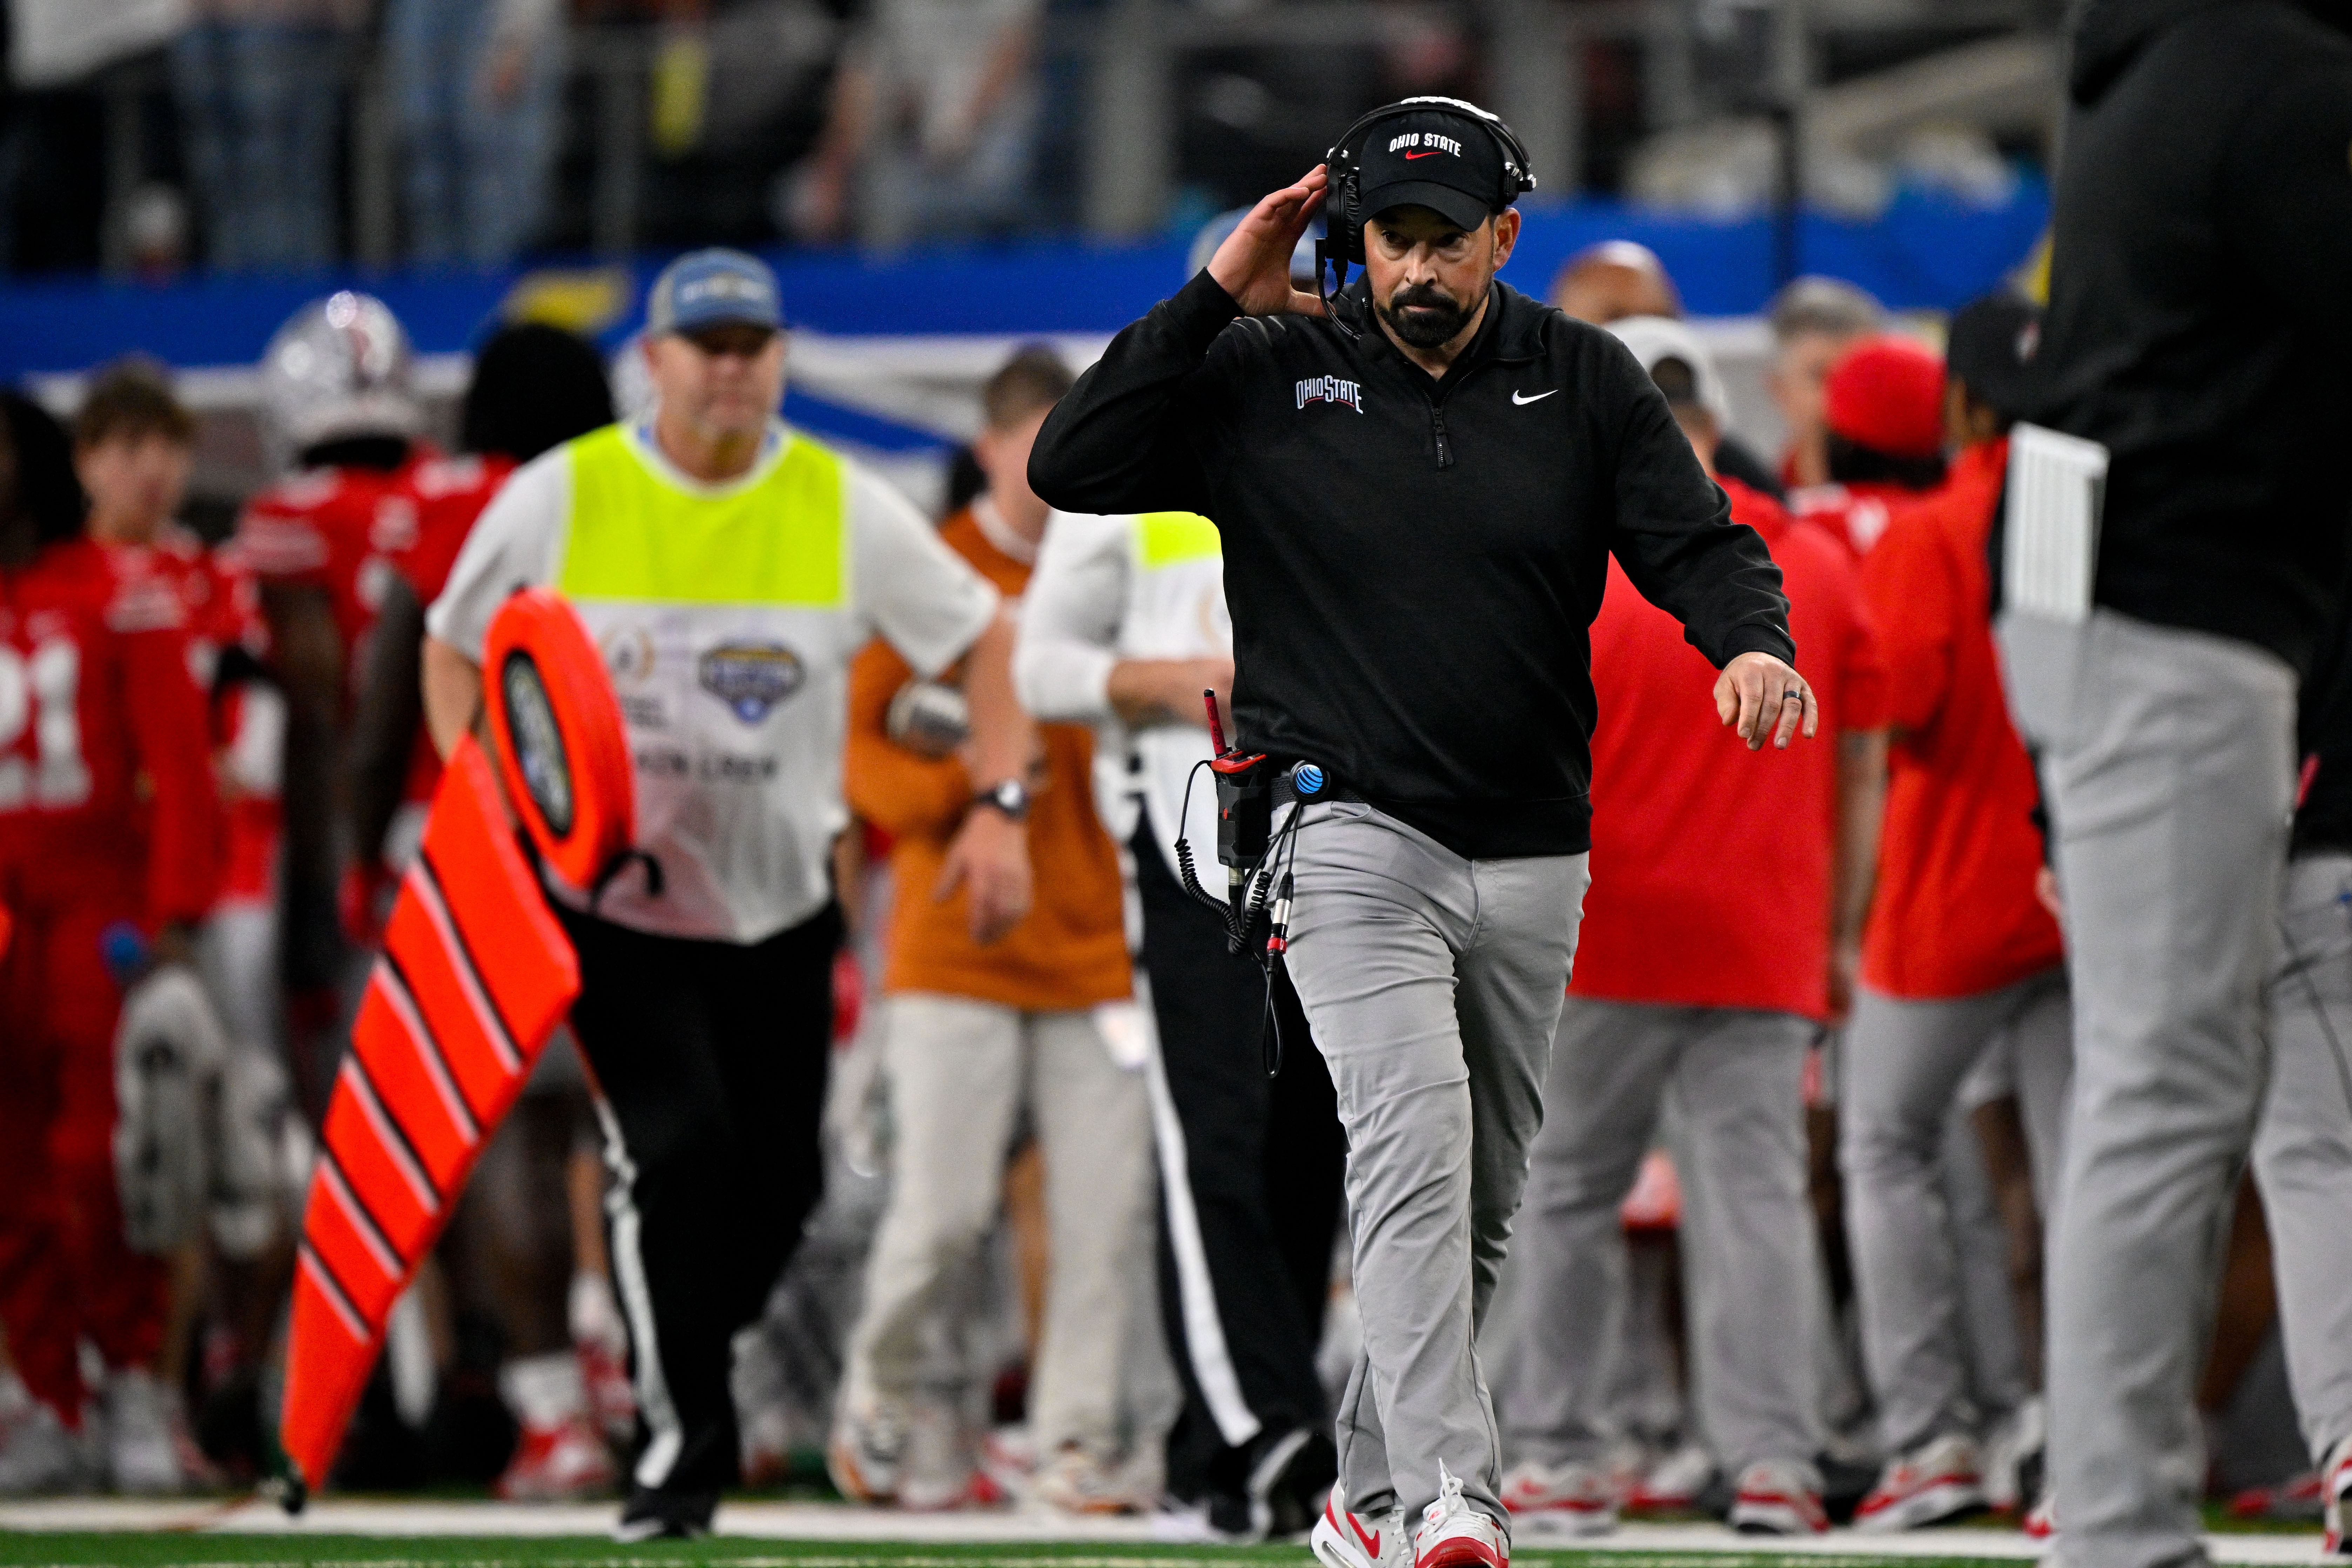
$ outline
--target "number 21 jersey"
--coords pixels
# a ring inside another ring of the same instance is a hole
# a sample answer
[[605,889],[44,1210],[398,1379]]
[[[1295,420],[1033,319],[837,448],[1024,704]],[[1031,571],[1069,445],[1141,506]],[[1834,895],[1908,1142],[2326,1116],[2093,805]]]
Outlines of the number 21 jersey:
[[216,812],[207,708],[188,668],[186,609],[168,581],[157,574],[124,574],[100,545],[78,538],[47,546],[27,568],[0,575],[0,858],[19,895],[33,902],[112,899],[150,925],[198,919],[210,903],[215,875]]

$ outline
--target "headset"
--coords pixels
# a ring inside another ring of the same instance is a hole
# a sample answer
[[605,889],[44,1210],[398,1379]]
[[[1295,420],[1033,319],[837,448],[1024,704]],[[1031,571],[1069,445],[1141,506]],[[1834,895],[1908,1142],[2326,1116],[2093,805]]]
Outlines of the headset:
[[1360,148],[1367,131],[1384,121],[1417,111],[1433,110],[1456,115],[1475,124],[1493,140],[1501,154],[1504,178],[1492,201],[1498,212],[1538,185],[1524,144],[1498,116],[1465,100],[1432,95],[1407,98],[1372,110],[1350,124],[1326,154],[1327,189],[1323,213],[1325,237],[1317,243],[1317,286],[1319,293],[1325,264],[1331,266],[1334,279],[1331,290],[1323,295],[1328,308],[1346,285],[1349,266],[1364,264],[1363,226],[1366,216],[1360,209]]

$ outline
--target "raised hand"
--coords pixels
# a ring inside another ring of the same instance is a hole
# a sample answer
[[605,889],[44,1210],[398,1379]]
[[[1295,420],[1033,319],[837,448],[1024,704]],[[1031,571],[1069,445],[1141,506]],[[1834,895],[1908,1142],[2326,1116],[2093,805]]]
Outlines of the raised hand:
[[1321,208],[1328,180],[1326,167],[1319,164],[1297,182],[1262,198],[1221,245],[1207,266],[1211,275],[1249,316],[1287,313],[1323,315],[1325,304],[1318,295],[1293,287],[1289,265],[1297,244]]

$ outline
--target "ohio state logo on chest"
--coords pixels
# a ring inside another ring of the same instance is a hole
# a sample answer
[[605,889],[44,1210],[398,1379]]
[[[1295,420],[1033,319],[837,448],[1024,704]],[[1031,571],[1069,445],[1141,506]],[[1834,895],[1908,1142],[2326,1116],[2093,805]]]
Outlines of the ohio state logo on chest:
[[1297,407],[1302,410],[1311,403],[1325,402],[1347,405],[1360,414],[1362,410],[1360,385],[1357,381],[1328,375],[1299,379],[1296,384]]

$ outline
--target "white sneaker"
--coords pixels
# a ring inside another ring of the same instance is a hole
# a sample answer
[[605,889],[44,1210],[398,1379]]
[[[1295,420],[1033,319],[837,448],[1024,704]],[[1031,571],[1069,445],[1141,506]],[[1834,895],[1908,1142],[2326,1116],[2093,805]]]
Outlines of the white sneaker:
[[1573,1461],[1551,1468],[1534,1461],[1522,1461],[1505,1476],[1500,1499],[1512,1516],[1515,1526],[1536,1531],[1579,1537],[1600,1536],[1616,1529],[1621,1493],[1613,1480],[1598,1467]]
[[1941,1436],[1886,1463],[1875,1486],[1858,1507],[1853,1523],[1856,1531],[1892,1532],[1926,1527],[1986,1506],[1978,1444],[1962,1433]]
[[1822,1499],[1822,1480],[1813,1465],[1765,1459],[1748,1465],[1739,1473],[1733,1504],[1726,1522],[1738,1533],[1789,1536],[1824,1533],[1830,1527]]
[[2335,1561],[2347,1561],[2345,1519],[2347,1495],[2352,1493],[2352,1436],[2339,1440],[2329,1452],[2321,1471],[2324,1528],[2323,1557]]
[[171,1394],[152,1373],[141,1367],[113,1370],[107,1377],[104,1397],[105,1463],[108,1484],[117,1493],[136,1496],[165,1496],[184,1491],[188,1481],[180,1461]]
[[887,1504],[896,1500],[911,1425],[902,1403],[895,1400],[877,1400],[857,1408],[845,1403],[835,1424],[827,1448],[826,1461],[829,1478],[845,1499],[871,1505]]
[[1377,1519],[1355,1514],[1344,1508],[1344,1482],[1335,1484],[1309,1536],[1310,1550],[1324,1568],[1396,1568],[1406,1557],[1404,1520],[1400,1507]]
[[1063,1448],[1037,1472],[1034,1489],[1037,1498],[1063,1512],[1083,1516],[1100,1516],[1137,1512],[1143,1502],[1132,1494],[1118,1468],[1095,1458],[1082,1447],[1073,1445]]
[[86,1435],[68,1431],[55,1411],[45,1404],[38,1403],[15,1425],[0,1451],[0,1495],[16,1497],[77,1492],[87,1489],[93,1476]]
[[611,1489],[618,1476],[602,1432],[583,1410],[551,1426],[524,1422],[509,1463],[496,1483],[495,1493],[501,1500],[514,1501],[573,1501],[602,1495]]
[[1985,1442],[1983,1480],[1988,1504],[1998,1510],[2016,1510],[2024,1502],[2024,1471],[2046,1446],[2046,1406],[2042,1396],[2035,1394],[2021,1403],[1991,1432]]
[[1700,1497],[1716,1478],[1716,1461],[1704,1447],[1687,1441],[1657,1461],[1640,1479],[1623,1502],[1628,1510],[1636,1513],[1671,1513],[1695,1510]]
[[1440,1496],[1424,1510],[1423,1521],[1414,1534],[1413,1568],[1507,1568],[1508,1542],[1498,1521],[1466,1502],[1461,1483],[1440,1461]]

